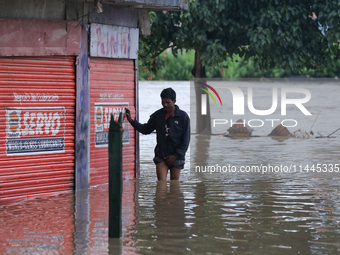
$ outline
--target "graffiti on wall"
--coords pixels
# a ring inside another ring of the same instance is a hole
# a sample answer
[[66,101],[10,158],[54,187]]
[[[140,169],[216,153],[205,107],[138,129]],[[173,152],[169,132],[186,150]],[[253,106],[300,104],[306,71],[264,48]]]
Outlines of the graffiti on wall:
[[120,58],[137,59],[139,30],[135,28],[120,27],[107,25],[95,24],[91,24],[91,41],[90,52],[91,56],[97,57]]

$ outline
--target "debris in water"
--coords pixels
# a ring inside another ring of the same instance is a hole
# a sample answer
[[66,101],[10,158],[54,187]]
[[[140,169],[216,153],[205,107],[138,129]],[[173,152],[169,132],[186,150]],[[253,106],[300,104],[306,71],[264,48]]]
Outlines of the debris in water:
[[275,136],[286,137],[290,137],[292,136],[288,129],[281,124],[277,125],[279,126],[276,126],[268,136]]
[[246,124],[243,123],[245,122],[241,119],[239,119],[236,123],[231,126],[227,131],[230,133],[226,136],[231,137],[250,137],[252,133],[253,129],[252,129]]
[[299,138],[303,139],[310,138],[310,134],[306,131],[304,131],[304,132],[299,129],[299,130],[294,131],[291,135],[293,136],[291,137]]

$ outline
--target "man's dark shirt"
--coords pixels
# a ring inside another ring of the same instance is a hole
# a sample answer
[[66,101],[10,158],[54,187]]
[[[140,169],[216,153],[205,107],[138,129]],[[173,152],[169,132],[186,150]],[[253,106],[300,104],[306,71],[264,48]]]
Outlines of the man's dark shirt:
[[[185,154],[188,148],[190,140],[190,121],[189,117],[186,112],[180,110],[176,104],[175,107],[175,113],[166,120],[166,113],[163,108],[160,109],[153,113],[147,123],[141,124],[135,120],[132,121],[131,124],[135,129],[143,134],[149,134],[156,129],[157,137],[157,144],[155,148],[155,156],[158,157],[163,158],[171,155],[175,155],[177,159],[185,160]],[[168,130],[168,136],[166,130],[166,123]]]

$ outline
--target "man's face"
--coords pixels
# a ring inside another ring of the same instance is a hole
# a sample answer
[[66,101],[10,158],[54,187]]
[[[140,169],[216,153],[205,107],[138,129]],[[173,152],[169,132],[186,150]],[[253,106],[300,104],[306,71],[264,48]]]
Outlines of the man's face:
[[174,109],[174,105],[176,101],[176,99],[174,100],[172,100],[168,98],[162,98],[162,104],[163,108],[166,112],[170,112]]

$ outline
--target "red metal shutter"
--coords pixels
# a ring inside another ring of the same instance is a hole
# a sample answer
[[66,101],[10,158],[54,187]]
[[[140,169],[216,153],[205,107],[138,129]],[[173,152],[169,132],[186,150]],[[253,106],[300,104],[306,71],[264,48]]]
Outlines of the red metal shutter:
[[[90,162],[90,185],[96,185],[108,182],[108,131],[111,113],[117,118],[120,111],[125,111],[124,108],[128,107],[134,116],[135,112],[135,79],[134,60],[99,58],[90,58],[90,82],[91,104],[91,130],[90,153],[91,157]],[[126,120],[124,114],[124,120],[123,125],[124,129],[123,138],[123,178],[133,178],[135,166],[135,137],[134,130]]]
[[75,57],[54,57],[24,57],[0,58],[0,184],[0,202],[33,196],[45,195],[71,189],[74,185],[74,144],[75,100]]

